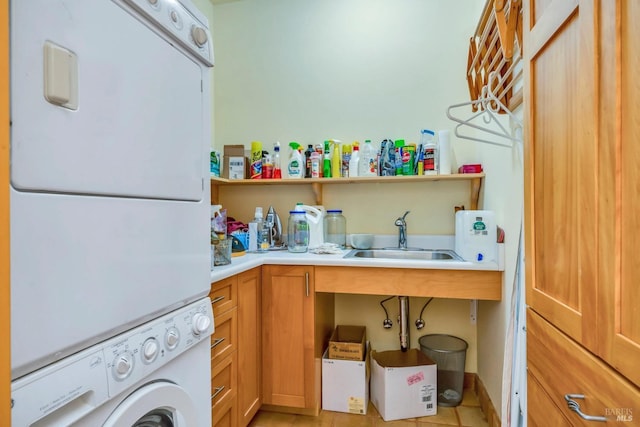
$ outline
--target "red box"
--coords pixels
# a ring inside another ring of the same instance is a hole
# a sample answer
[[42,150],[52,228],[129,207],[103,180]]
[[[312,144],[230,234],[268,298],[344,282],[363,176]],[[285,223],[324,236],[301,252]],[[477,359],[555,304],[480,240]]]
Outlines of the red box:
[[482,166],[481,164],[467,164],[460,166],[458,169],[458,173],[463,173],[461,174],[468,173],[480,173],[483,171]]

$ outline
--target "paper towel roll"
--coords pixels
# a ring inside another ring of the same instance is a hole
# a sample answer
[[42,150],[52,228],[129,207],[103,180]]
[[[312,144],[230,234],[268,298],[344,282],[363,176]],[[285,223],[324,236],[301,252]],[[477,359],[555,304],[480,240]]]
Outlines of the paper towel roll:
[[451,174],[452,169],[451,164],[451,159],[450,132],[449,130],[439,130],[438,133],[439,155],[439,174],[443,175],[447,175]]

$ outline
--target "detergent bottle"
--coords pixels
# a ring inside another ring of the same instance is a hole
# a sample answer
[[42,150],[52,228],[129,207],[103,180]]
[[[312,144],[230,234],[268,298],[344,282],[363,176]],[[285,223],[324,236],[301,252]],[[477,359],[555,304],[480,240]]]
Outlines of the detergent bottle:
[[302,146],[301,148],[300,144],[294,141],[289,143],[291,150],[287,169],[289,178],[303,178],[305,170],[305,162],[304,157],[301,152]]
[[317,248],[324,243],[323,231],[324,217],[326,212],[323,206],[309,206],[299,202],[295,206],[294,210],[299,211],[304,211],[306,216],[307,222],[309,226],[309,249]]

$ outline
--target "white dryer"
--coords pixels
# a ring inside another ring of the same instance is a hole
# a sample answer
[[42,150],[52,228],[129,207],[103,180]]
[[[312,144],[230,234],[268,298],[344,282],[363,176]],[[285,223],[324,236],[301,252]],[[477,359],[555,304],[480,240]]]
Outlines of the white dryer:
[[214,329],[210,299],[206,298],[132,330],[12,382],[12,425],[16,427],[36,426],[41,427],[75,426],[80,427],[155,427],[207,427],[211,426],[210,337]]
[[187,0],[17,0],[10,2],[11,34],[11,341],[12,381],[25,375],[207,295],[210,287],[209,192],[208,161],[211,135],[210,80],[213,52],[207,19]]

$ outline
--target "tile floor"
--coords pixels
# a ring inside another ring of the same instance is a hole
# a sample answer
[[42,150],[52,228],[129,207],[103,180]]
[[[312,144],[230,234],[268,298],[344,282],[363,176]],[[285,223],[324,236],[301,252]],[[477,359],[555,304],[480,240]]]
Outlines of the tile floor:
[[425,417],[385,422],[381,417],[374,406],[370,403],[368,408],[367,415],[358,415],[336,412],[322,411],[318,417],[305,416],[262,411],[258,412],[248,427],[285,427],[298,426],[321,427],[376,427],[380,426],[403,427],[432,427],[453,426],[476,427],[488,427],[488,423],[481,409],[476,394],[470,389],[465,389],[462,403],[457,407],[438,407],[438,415]]

